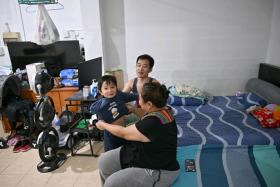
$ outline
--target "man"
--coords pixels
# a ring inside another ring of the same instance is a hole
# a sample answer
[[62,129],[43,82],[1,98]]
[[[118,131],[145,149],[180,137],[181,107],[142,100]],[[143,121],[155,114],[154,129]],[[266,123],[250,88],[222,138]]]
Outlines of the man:
[[[156,79],[149,77],[149,73],[151,73],[154,65],[154,60],[151,56],[147,54],[143,54],[143,55],[138,56],[136,62],[136,73],[137,77],[133,79],[131,79],[126,83],[124,87],[123,92],[131,92],[136,94],[141,93],[143,85],[148,82],[158,82]],[[138,108],[135,110],[132,111],[140,117],[144,115],[143,111],[139,108],[139,104],[137,100],[137,104]]]
[[144,83],[149,82],[158,82],[156,79],[149,77],[149,73],[151,73],[154,65],[154,59],[149,55],[145,54],[137,57],[136,64],[136,73],[137,77],[133,79],[130,79],[125,85],[123,91],[126,92],[141,93],[142,87]]

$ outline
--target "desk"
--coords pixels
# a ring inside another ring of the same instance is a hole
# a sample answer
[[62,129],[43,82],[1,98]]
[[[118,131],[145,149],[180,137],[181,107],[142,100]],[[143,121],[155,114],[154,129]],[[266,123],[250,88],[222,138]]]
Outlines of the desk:
[[[82,120],[86,119],[85,114],[85,112],[89,112],[89,107],[91,103],[96,101],[97,99],[91,96],[87,97],[83,97],[82,90],[80,90],[73,95],[65,99],[65,101],[67,101],[70,103],[66,104],[66,110],[68,110],[68,107],[76,106],[81,108]],[[78,124],[76,123],[74,123],[70,128],[70,136],[74,137],[73,136],[74,133],[82,133],[86,135],[86,138],[83,138],[82,141],[88,141],[90,145],[91,154],[74,153],[74,146],[72,140],[71,143],[71,155],[74,156],[76,155],[81,156],[92,156],[97,157],[98,155],[93,152],[93,137],[90,135],[93,133],[92,130],[89,130],[88,125],[86,129],[79,129],[74,127]],[[78,100],[78,104],[77,102]]]
[[[59,114],[66,109],[66,104],[69,103],[65,100],[74,94],[78,91],[78,88],[76,87],[63,87],[61,88],[55,88],[53,89],[49,92],[46,94],[49,96],[53,99],[55,105],[55,109],[58,114]],[[77,112],[78,110],[77,104],[76,106],[70,107],[68,109],[73,112]],[[78,104],[79,104],[78,99],[76,102],[72,102]]]

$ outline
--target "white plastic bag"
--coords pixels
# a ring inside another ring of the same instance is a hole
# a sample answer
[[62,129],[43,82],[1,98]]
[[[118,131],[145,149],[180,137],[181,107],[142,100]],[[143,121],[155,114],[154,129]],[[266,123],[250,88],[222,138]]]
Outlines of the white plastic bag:
[[44,45],[52,43],[59,40],[59,33],[56,27],[48,13],[48,12],[43,4],[39,4],[38,6],[37,17],[36,28],[35,37],[35,41],[37,44],[41,44]]

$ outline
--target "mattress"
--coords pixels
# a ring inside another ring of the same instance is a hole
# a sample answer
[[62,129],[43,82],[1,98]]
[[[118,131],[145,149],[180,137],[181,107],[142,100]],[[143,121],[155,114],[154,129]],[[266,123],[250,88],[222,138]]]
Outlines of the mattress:
[[[180,165],[180,174],[172,186],[175,187],[181,187],[185,186],[192,187],[202,186],[209,187],[213,186],[226,187],[230,186],[245,187],[251,186],[256,187],[266,186],[273,187],[278,187],[280,182],[280,147],[273,145],[237,146],[207,145],[194,145],[190,146],[178,147],[177,159]],[[196,172],[185,172],[185,159],[195,159],[195,164]]]
[[227,146],[228,145],[280,145],[280,129],[266,128],[261,127],[258,121],[252,116],[246,113],[243,105],[239,103],[236,96],[214,96],[212,100],[203,105],[197,106],[171,106],[177,124],[178,132],[178,146],[183,146],[204,144],[221,145]]

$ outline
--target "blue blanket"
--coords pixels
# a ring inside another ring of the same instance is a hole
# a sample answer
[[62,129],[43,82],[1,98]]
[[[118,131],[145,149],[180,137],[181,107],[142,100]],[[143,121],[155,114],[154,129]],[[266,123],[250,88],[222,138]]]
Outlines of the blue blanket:
[[206,103],[206,104],[198,106],[177,106],[171,105],[176,121],[178,129],[178,146],[182,146],[202,144],[223,145],[225,146],[230,145],[280,145],[280,129],[270,129],[261,127],[258,121],[252,116],[246,113],[244,106],[238,102],[237,97],[233,96],[223,97],[225,96],[215,96],[212,101]]

